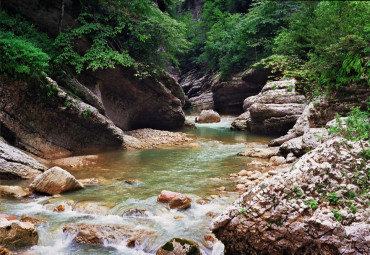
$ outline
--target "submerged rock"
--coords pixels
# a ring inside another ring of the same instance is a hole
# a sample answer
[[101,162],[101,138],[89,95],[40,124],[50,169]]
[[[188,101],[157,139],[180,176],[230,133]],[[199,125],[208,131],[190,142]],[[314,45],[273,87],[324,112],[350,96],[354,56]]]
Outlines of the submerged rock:
[[42,193],[45,193],[51,195],[59,194],[64,192],[76,190],[85,188],[82,184],[77,180],[71,174],[65,170],[59,167],[53,167],[46,171],[41,175],[40,175],[31,183],[30,188],[35,191]]
[[198,117],[194,120],[198,123],[216,123],[221,121],[221,119],[220,115],[216,112],[212,110],[202,110],[202,111],[199,117]]
[[156,253],[156,255],[198,255],[202,254],[199,245],[194,241],[186,239],[180,238],[174,238],[168,242],[163,245]]
[[108,215],[112,207],[104,204],[99,204],[92,202],[84,201],[78,203],[73,207],[73,211],[76,211],[82,213],[97,215]]
[[141,208],[133,208],[126,210],[123,214],[123,216],[129,217],[142,218],[147,218],[149,216],[149,212],[145,209]]
[[7,247],[20,247],[37,245],[38,241],[38,233],[35,227],[32,223],[26,222],[21,222],[17,220],[8,220],[4,218],[0,218],[0,245]]
[[[303,156],[291,168],[279,171],[256,186],[248,189],[237,201],[212,222],[211,227],[217,238],[225,244],[228,253],[233,254],[352,254],[368,254],[370,245],[370,226],[368,221],[370,214],[368,207],[368,197],[361,192],[364,187],[364,181],[370,165],[370,160],[362,158],[358,153],[363,149],[359,143],[347,141],[339,137],[328,141]],[[356,178],[353,173],[353,169],[356,169]],[[364,146],[369,147],[368,142]]]
[[124,244],[129,247],[139,246],[152,241],[156,238],[156,234],[152,231],[145,230],[141,229],[135,229],[131,227],[122,225],[102,225],[92,224],[76,223],[67,224],[63,229],[63,232],[75,236],[73,242],[81,244],[94,245],[102,246],[107,244]]
[[31,193],[28,188],[23,188],[19,186],[0,186],[0,197],[11,198],[23,198],[28,196],[32,194]]
[[0,137],[0,179],[33,179],[47,169],[46,167],[33,158],[29,156],[20,150],[8,144]]
[[21,221],[24,222],[28,222],[34,224],[42,224],[46,223],[46,221],[32,216],[27,216],[25,215],[21,217]]

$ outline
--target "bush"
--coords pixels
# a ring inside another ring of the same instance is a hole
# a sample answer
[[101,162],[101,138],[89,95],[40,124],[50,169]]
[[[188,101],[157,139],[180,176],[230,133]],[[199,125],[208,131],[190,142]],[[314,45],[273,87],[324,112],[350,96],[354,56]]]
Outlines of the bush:
[[4,75],[10,76],[21,80],[25,80],[31,76],[36,77],[41,76],[48,66],[48,62],[50,59],[50,57],[40,49],[35,47],[33,44],[21,39],[16,38],[13,33],[8,33],[0,32],[0,47],[2,54],[0,54],[0,73]]

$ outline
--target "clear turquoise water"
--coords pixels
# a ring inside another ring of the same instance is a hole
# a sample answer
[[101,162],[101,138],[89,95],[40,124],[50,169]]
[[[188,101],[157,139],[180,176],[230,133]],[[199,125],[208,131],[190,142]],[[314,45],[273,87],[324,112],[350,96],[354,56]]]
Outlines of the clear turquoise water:
[[[221,245],[217,245],[213,250],[207,249],[202,245],[204,235],[210,232],[208,227],[212,219],[205,213],[210,212],[218,214],[237,197],[237,193],[233,192],[235,184],[224,178],[245,168],[246,164],[250,162],[251,158],[237,157],[236,154],[244,149],[248,143],[254,145],[269,143],[270,137],[253,136],[243,132],[231,132],[229,128],[232,118],[223,118],[222,123],[208,124],[199,124],[197,130],[185,131],[196,142],[200,144],[200,148],[186,148],[182,147],[157,149],[141,151],[113,151],[99,154],[92,166],[68,169],[77,179],[88,178],[98,178],[106,181],[106,185],[90,186],[83,190],[63,194],[60,198],[50,199],[49,204],[56,205],[61,202],[71,200],[75,202],[88,201],[105,204],[111,207],[108,215],[102,216],[78,213],[69,209],[65,212],[59,213],[48,210],[44,204],[48,197],[38,197],[21,200],[1,200],[0,212],[18,216],[29,215],[47,220],[48,224],[37,228],[40,236],[39,245],[29,249],[35,254],[152,254],[167,241],[174,237],[182,237],[192,239],[198,242],[206,254],[223,254]],[[155,231],[158,236],[154,242],[143,247],[127,248],[123,245],[112,245],[108,244],[104,247],[95,247],[75,244],[71,243],[71,237],[63,234],[62,229],[64,225],[72,222],[84,222],[98,224],[122,224]],[[184,193],[193,199],[192,207],[184,211],[168,210],[167,205],[156,202],[156,198],[163,189]],[[146,208],[151,216],[145,219],[141,219],[122,216],[123,212],[131,208]],[[139,179],[141,183],[133,185],[115,179]],[[215,188],[224,186],[228,192],[221,195]],[[205,205],[195,203],[196,199],[206,199],[209,203]],[[219,195],[219,198],[213,199],[209,195]],[[174,216],[182,216],[182,219],[174,219]]]

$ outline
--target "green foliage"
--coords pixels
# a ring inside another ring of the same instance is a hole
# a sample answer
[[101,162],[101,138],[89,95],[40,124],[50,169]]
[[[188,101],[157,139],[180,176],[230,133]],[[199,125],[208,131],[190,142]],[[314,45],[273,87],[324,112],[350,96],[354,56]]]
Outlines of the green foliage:
[[247,212],[245,208],[242,208],[239,213],[239,215],[241,215]]
[[[370,139],[369,135],[370,133],[370,102],[368,106],[368,111],[361,111],[359,107],[353,107],[347,118],[343,122],[338,114],[336,116],[336,124],[329,128],[329,134],[336,133],[340,134],[340,135],[349,140],[356,141],[364,140],[366,141]],[[364,155],[367,155],[367,153],[364,149]]]
[[279,55],[284,55],[288,59],[292,58],[300,60],[301,64],[299,76],[304,82],[303,86],[305,86],[312,90],[316,87],[327,89],[328,88],[333,89],[350,84],[363,82],[369,74],[368,68],[369,64],[368,54],[370,51],[369,43],[370,31],[368,20],[370,19],[370,6],[369,2],[350,1],[332,1],[310,2],[302,2],[304,7],[301,11],[294,14],[288,28],[283,30],[275,39],[275,53]]
[[344,215],[339,211],[340,210],[335,209],[333,211],[332,209],[333,216],[334,214],[334,218],[339,222],[342,222],[343,218]]
[[306,202],[306,204],[310,206],[311,206],[312,209],[315,210],[318,208],[318,204],[316,200],[312,199]]
[[354,214],[359,210],[352,204],[350,207],[351,212]]
[[339,197],[338,197],[337,193],[333,192],[331,194],[330,192],[327,198],[327,199],[331,205],[337,205],[339,201]]
[[48,69],[50,57],[46,52],[52,53],[52,47],[47,44],[51,42],[45,34],[40,33],[34,28],[18,16],[14,17],[10,16],[4,11],[0,10],[0,74],[6,75],[15,78],[22,80],[26,80],[30,77],[34,77],[36,78],[42,76]]
[[92,114],[92,111],[89,109],[86,110],[82,113],[84,118],[86,119],[88,117]]
[[[106,2],[102,1],[95,5],[88,4],[86,8],[86,12],[82,13],[78,19],[82,26],[67,30],[60,34],[56,40],[56,46],[62,50],[56,61],[60,64],[66,63],[72,65],[78,74],[83,70],[90,69],[94,71],[98,69],[113,68],[118,65],[129,67],[134,66],[140,69],[142,74],[148,70],[152,71],[158,69],[165,68],[167,62],[172,62],[176,67],[178,64],[177,55],[183,52],[190,45],[185,38],[185,25],[170,17],[167,13],[162,13],[150,0],[137,0],[129,2],[123,1],[117,1],[113,4],[108,1]],[[85,44],[85,49],[81,49],[81,42]]]
[[7,75],[18,79],[25,80],[30,76],[38,77],[42,75],[43,71],[45,71],[48,66],[49,56],[40,49],[35,47],[33,44],[21,39],[16,38],[11,32],[5,33],[0,31],[0,48],[2,53],[0,55],[0,74]]
[[269,55],[272,50],[273,40],[278,32],[280,27],[287,24],[289,15],[297,8],[298,4],[291,1],[283,2],[260,0],[252,4],[252,8],[245,14],[238,13],[234,14],[228,13],[224,5],[220,4],[223,1],[207,1],[204,6],[204,13],[202,17],[205,21],[205,26],[211,30],[207,33],[207,39],[204,51],[199,58],[200,63],[207,64],[209,70],[220,70],[222,78],[226,78],[231,74],[235,73],[242,70],[254,62]]

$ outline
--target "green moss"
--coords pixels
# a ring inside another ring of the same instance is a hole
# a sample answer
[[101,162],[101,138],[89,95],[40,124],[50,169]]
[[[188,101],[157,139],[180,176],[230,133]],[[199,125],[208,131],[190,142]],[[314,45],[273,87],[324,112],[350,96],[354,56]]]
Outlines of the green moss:
[[198,247],[194,245],[193,245],[189,251],[188,250],[187,255],[200,255],[200,251]]
[[163,244],[162,249],[166,250],[167,251],[173,251],[174,250],[174,246],[172,242],[170,241],[171,242],[167,242],[164,246]]

